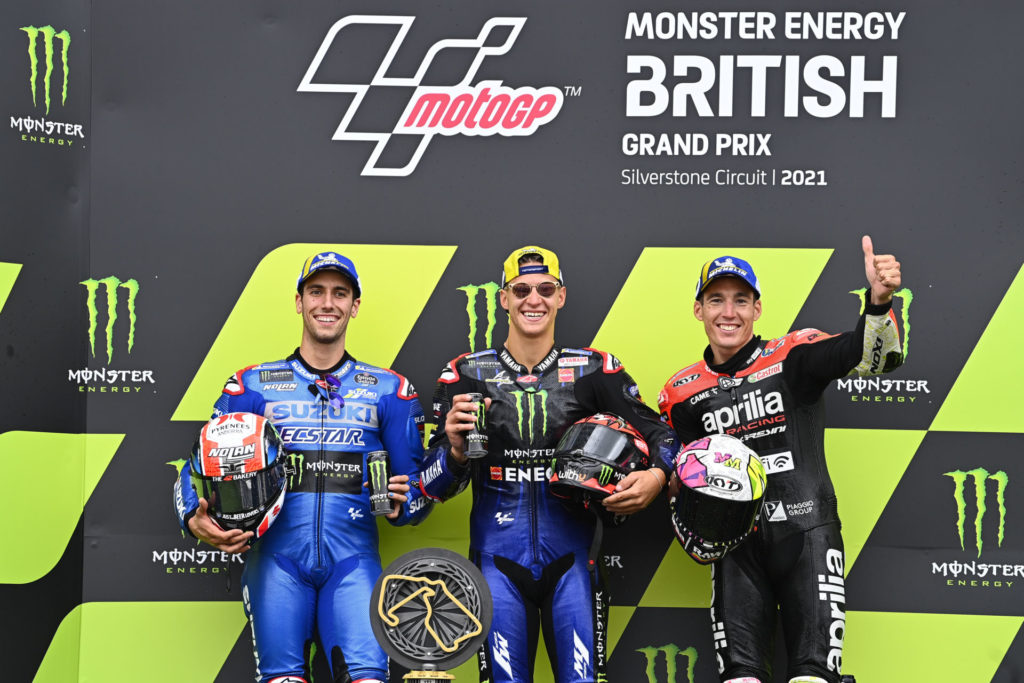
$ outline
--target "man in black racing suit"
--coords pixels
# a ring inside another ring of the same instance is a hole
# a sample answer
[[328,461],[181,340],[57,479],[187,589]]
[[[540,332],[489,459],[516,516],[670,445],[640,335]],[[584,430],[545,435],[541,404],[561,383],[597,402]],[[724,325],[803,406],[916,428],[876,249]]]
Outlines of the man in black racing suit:
[[781,612],[790,683],[838,683],[845,629],[844,554],[835,494],[827,471],[824,450],[824,391],[830,382],[855,370],[859,375],[887,373],[903,362],[899,334],[891,306],[892,294],[901,284],[900,264],[890,255],[875,256],[869,236],[862,240],[869,289],[866,294],[865,309],[854,331],[834,335],[807,328],[767,342],[753,335],[752,326],[761,313],[760,287],[748,262],[725,256],[704,264],[698,283],[693,315],[704,323],[709,342],[702,361],[684,368],[669,379],[659,397],[660,410],[684,444],[714,432],[735,435],[760,456],[769,476],[760,526],[750,538],[712,565],[713,590],[711,615],[719,672],[722,681],[752,683],[771,681],[772,644],[777,612]]
[[[539,630],[542,626],[557,683],[593,683],[605,680],[607,597],[587,556],[594,538],[595,518],[584,510],[572,510],[548,491],[549,465],[560,436],[575,421],[598,412],[615,413],[641,432],[656,462],[671,462],[678,449],[672,431],[640,400],[637,386],[614,356],[594,349],[557,348],[554,344],[554,319],[566,298],[556,254],[536,246],[514,250],[505,263],[500,301],[509,313],[509,336],[503,348],[462,355],[445,365],[433,400],[436,429],[430,442],[420,483],[427,496],[444,501],[473,483],[473,504],[470,521],[470,555],[487,579],[494,603],[493,625],[480,654],[480,681],[523,683],[531,682]],[[647,479],[659,491],[667,479],[668,468],[634,471],[619,483],[616,493],[604,500],[607,513],[626,514],[640,510],[637,481]],[[476,405],[466,398],[471,391],[484,395],[482,431],[488,436],[487,456],[470,461],[465,457],[466,432],[474,426]]]

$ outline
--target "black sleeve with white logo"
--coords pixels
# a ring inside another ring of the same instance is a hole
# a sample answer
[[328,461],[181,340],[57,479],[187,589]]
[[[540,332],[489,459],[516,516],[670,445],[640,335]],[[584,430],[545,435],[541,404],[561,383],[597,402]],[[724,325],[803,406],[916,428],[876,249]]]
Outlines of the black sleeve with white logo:
[[[800,345],[790,351],[784,366],[785,380],[795,396],[801,403],[808,404],[815,402],[825,390],[830,382],[847,375],[864,364],[870,365],[874,347],[883,345],[872,343],[875,338],[884,342],[884,347],[890,350],[894,340],[899,346],[899,337],[891,311],[891,302],[882,305],[865,304],[865,311],[854,330],[836,335],[822,335],[823,339]],[[866,319],[870,319],[872,329],[882,329],[886,331],[866,337]],[[882,371],[887,372],[898,367],[902,360],[900,355],[900,361],[888,364]]]

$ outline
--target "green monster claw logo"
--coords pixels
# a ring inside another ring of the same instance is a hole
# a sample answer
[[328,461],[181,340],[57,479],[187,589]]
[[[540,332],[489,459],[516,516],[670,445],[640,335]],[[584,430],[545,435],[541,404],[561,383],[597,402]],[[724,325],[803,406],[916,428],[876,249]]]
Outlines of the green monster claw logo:
[[677,661],[680,655],[687,657],[686,683],[695,683],[694,672],[698,656],[696,648],[690,647],[683,650],[673,643],[659,647],[646,647],[636,650],[645,655],[647,683],[661,683],[656,672],[657,656],[659,652],[664,654],[666,665],[666,677],[663,683],[682,683],[677,680]]
[[534,390],[530,391],[514,391],[509,394],[514,397],[518,416],[520,439],[529,439],[530,443],[533,443],[536,432],[534,428],[539,405],[539,411],[541,415],[541,435],[547,431],[547,405],[548,392],[544,390]]
[[485,403],[481,400],[478,406],[476,421],[476,427],[479,432],[483,432],[486,428],[486,416]]
[[61,54],[63,73],[63,82],[61,104],[64,105],[66,101],[69,78],[68,56],[71,39],[68,30],[57,32],[51,25],[40,27],[28,26],[19,28],[28,34],[28,51],[30,63],[30,86],[34,107],[36,103],[36,97],[38,73],[38,58],[36,52],[37,36],[42,35],[44,48],[45,62],[44,84],[45,110],[49,115],[50,105],[51,77],[54,69],[54,38],[60,39],[62,45]]
[[137,280],[131,279],[122,282],[117,277],[111,276],[100,280],[90,279],[78,283],[85,286],[87,291],[87,307],[89,319],[88,333],[91,355],[95,358],[95,340],[98,316],[97,305],[97,294],[99,285],[103,285],[106,289],[107,321],[105,329],[106,339],[106,347],[108,363],[112,362],[113,346],[113,331],[118,316],[117,309],[117,291],[121,288],[128,290],[127,305],[129,317],[129,326],[127,347],[130,354],[133,348],[136,322],[135,302],[140,288]]
[[293,473],[289,475],[288,488],[293,490],[302,483],[305,465],[305,456],[301,453],[287,452],[287,456],[289,461],[289,465]]
[[977,510],[974,520],[975,540],[977,548],[977,557],[981,557],[983,546],[982,536],[984,517],[987,510],[986,497],[986,479],[997,481],[996,497],[999,513],[999,524],[997,538],[998,547],[1001,547],[1004,537],[1006,515],[1005,492],[1009,482],[1008,476],[1003,470],[991,474],[983,468],[977,468],[966,472],[959,470],[943,473],[954,480],[954,498],[957,508],[957,528],[961,549],[965,550],[964,538],[966,513],[965,484],[968,477],[973,477]]
[[377,494],[387,491],[387,480],[386,476],[387,470],[387,461],[380,459],[369,463],[369,471],[372,490]]
[[483,292],[486,308],[487,324],[485,334],[485,344],[483,348],[491,348],[494,328],[496,323],[497,295],[500,288],[496,282],[489,282],[479,285],[467,285],[456,288],[467,293],[467,313],[469,324],[469,331],[468,336],[471,353],[476,351],[476,340],[478,317],[476,309],[477,297],[478,292]]
[[[899,311],[904,333],[903,345],[904,363],[909,357],[909,344],[910,330],[909,309],[913,300],[913,294],[911,289],[903,288],[892,293],[893,298],[901,299],[904,302]],[[864,310],[863,299],[866,288],[849,291],[860,299],[862,303],[861,308],[861,314]]]
[[610,482],[613,470],[611,466],[602,464],[598,479],[599,484],[602,486],[607,486]]

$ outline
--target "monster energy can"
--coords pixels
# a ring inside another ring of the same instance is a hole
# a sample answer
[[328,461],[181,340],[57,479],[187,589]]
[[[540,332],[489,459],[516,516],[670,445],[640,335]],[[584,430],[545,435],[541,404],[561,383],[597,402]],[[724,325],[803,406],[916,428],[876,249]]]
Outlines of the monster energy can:
[[488,436],[484,430],[485,410],[485,406],[483,394],[479,393],[468,393],[468,400],[476,404],[476,420],[473,429],[467,433],[465,454],[468,459],[477,459],[485,457],[488,452]]
[[366,459],[367,477],[370,493],[371,509],[373,516],[383,516],[392,512],[392,503],[388,496],[388,483],[391,475],[388,452],[384,450],[368,452]]

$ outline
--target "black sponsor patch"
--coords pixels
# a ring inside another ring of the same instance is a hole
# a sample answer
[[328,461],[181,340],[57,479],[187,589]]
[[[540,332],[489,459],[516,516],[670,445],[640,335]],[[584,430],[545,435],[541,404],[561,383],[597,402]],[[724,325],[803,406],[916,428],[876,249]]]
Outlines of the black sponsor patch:
[[692,374],[677,380],[673,382],[672,387],[678,387],[684,385],[699,378],[701,376],[698,374]]
[[293,375],[292,370],[261,370],[259,373],[259,379],[261,383],[276,382],[288,382],[293,380]]
[[378,378],[370,374],[366,373],[359,373],[354,376],[353,380],[357,383],[364,385],[375,385],[379,382]]
[[503,366],[497,360],[487,359],[467,359],[466,364],[467,368],[499,368]]
[[289,480],[289,493],[298,492],[312,492],[339,493],[359,495],[363,492],[363,455],[358,452],[348,452],[326,451],[321,455],[318,451],[295,450],[288,453],[287,458],[288,464],[295,469]]

